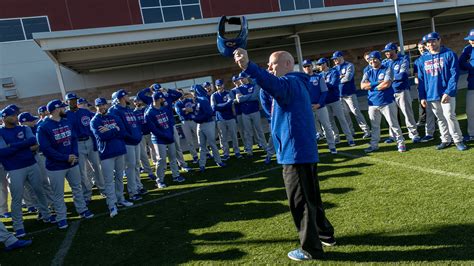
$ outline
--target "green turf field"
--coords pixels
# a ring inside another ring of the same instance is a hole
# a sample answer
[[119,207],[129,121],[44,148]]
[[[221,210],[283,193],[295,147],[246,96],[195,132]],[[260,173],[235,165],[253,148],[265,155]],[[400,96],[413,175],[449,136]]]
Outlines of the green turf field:
[[[26,216],[25,226],[34,242],[31,247],[9,253],[0,251],[0,265],[22,265],[27,264],[49,265],[62,261],[65,265],[108,264],[134,265],[187,264],[285,264],[293,263],[286,257],[287,252],[298,246],[297,235],[289,213],[280,168],[275,163],[270,166],[263,165],[263,153],[259,152],[257,158],[241,160],[231,159],[225,169],[212,167],[203,174],[193,173],[185,175],[187,182],[177,185],[168,180],[169,187],[162,190],[154,189],[152,181],[143,179],[150,192],[138,207],[119,210],[119,215],[112,219],[108,217],[105,200],[96,195],[90,209],[98,216],[90,220],[78,220],[71,203],[71,194],[66,194],[71,218],[69,231],[64,231],[36,222],[33,215]],[[435,151],[434,146],[439,140],[424,144],[413,144],[407,140],[408,152],[401,154],[396,151],[396,144],[381,144],[379,152],[366,156],[363,151],[368,140],[361,140],[358,133],[357,147],[347,148],[344,141],[338,145],[339,155],[330,155],[325,144],[320,145],[321,162],[319,168],[322,195],[328,217],[335,227],[337,246],[325,248],[325,257],[309,263],[334,264],[379,263],[404,264],[474,264],[474,143],[469,143],[470,150],[461,153],[453,147],[442,151]],[[460,121],[465,134],[466,122],[462,111],[464,104],[462,90],[458,102]],[[69,238],[71,245],[65,253],[59,251]],[[11,221],[3,220],[10,229]]]

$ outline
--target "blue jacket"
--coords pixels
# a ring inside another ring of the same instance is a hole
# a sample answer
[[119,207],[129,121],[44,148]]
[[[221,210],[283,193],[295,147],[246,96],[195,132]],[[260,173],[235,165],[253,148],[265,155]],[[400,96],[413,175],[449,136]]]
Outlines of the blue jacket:
[[274,145],[277,151],[277,161],[281,164],[292,164],[315,163],[319,161],[316,140],[315,127],[312,109],[309,94],[310,89],[309,78],[307,74],[296,72],[289,73],[282,77],[277,77],[269,73],[265,69],[259,68],[254,62],[250,62],[245,72],[257,80],[257,83],[274,98],[274,102],[271,123],[271,128]]
[[79,108],[74,112],[70,110],[66,111],[66,117],[72,126],[77,138],[92,137],[93,135],[90,128],[90,121],[94,115],[95,114],[86,109],[82,108]]
[[135,116],[136,116],[141,128],[142,133],[143,135],[147,135],[150,134],[150,130],[148,124],[147,124],[144,116],[145,114],[146,107],[142,107],[144,108],[135,108],[134,111]]
[[457,55],[451,50],[445,47],[441,47],[440,53],[436,54],[426,53],[422,55],[419,64],[420,68],[418,74],[419,83],[418,88],[420,99],[425,99],[428,101],[439,101],[444,93],[451,97],[455,97],[457,92],[457,85],[459,76],[458,61]]
[[249,83],[250,84],[245,84],[240,86],[235,90],[236,94],[241,94],[243,95],[239,97],[240,108],[243,114],[251,114],[257,112],[259,112],[259,101],[258,103],[259,93],[260,87],[259,86],[255,84]]
[[273,102],[273,98],[268,92],[264,90],[260,90],[260,102],[266,118],[268,122],[271,122],[272,106]]
[[[234,108],[236,116],[241,115],[242,115],[242,111],[240,105],[240,103],[236,102],[234,102]],[[238,87],[234,87],[229,93],[229,96],[234,100],[236,99],[236,95],[238,91]]]
[[175,110],[179,117],[180,121],[185,121],[192,120],[193,113],[185,113],[185,108],[194,108],[195,106],[195,104],[193,100],[188,98],[186,99],[180,100],[175,103]]
[[339,87],[339,75],[340,75],[335,68],[331,68],[327,71],[322,73],[322,74],[325,79],[326,84],[328,91],[325,102],[325,104],[328,104],[340,101],[340,96],[341,98]]
[[460,57],[459,58],[459,65],[461,69],[468,72],[468,78],[467,76],[468,86],[468,90],[474,90],[474,51],[473,47],[469,44],[464,48],[462,53]]
[[[100,159],[104,160],[116,157],[122,155],[126,154],[126,147],[124,139],[125,127],[121,121],[118,117],[108,114],[103,115],[98,113],[91,119],[91,129],[94,135],[97,142],[98,150]],[[102,134],[99,130],[100,125],[101,126],[111,129],[103,133]]]
[[322,109],[325,105],[325,101],[328,93],[328,89],[326,85],[325,80],[323,76],[317,73],[312,74],[314,75],[309,76],[310,80],[309,81],[311,85],[310,95],[311,103],[314,104],[319,104]]
[[209,101],[207,93],[204,88],[198,88],[196,92],[196,104],[194,108],[194,114],[193,119],[195,122],[200,124],[213,121],[213,111]]
[[4,127],[0,128],[0,160],[6,170],[8,171],[20,169],[30,166],[36,163],[33,152],[30,149],[30,147],[37,144],[36,138],[33,134],[30,128],[25,126],[17,126],[13,128],[8,128]]
[[335,66],[336,70],[341,74],[339,75],[344,75],[341,79],[340,77],[339,89],[342,96],[349,96],[356,93],[356,89],[354,77],[355,71],[354,65],[352,63],[345,61],[343,64]]
[[174,143],[174,120],[173,116],[172,109],[164,106],[158,109],[151,105],[146,109],[145,116],[146,121],[149,126],[152,135],[151,139],[153,144],[170,144]]
[[379,69],[370,68],[364,75],[361,81],[369,81],[371,84],[371,88],[368,93],[368,106],[382,106],[387,105],[395,101],[394,92],[392,86],[384,90],[377,90],[375,89],[378,85],[380,81],[386,81],[388,80],[393,81],[393,76],[392,71],[390,66],[382,65]]
[[393,75],[393,79],[392,86],[395,93],[398,93],[402,91],[410,89],[409,78],[409,72],[410,64],[408,59],[406,56],[399,54],[397,60],[386,59],[381,63],[384,65],[391,68]]
[[227,91],[219,92],[215,91],[211,96],[211,106],[213,110],[216,114],[216,120],[219,121],[230,120],[235,118],[232,108],[233,103],[233,99],[229,96],[229,92]]
[[109,108],[108,113],[119,118],[124,126],[124,138],[126,145],[132,145],[134,146],[139,144],[142,138],[142,133],[141,128],[139,122],[134,113],[132,109],[128,107],[123,107],[117,104]]
[[51,171],[64,170],[70,168],[78,164],[71,165],[68,161],[70,153],[78,156],[78,142],[72,126],[67,119],[62,118],[59,122],[49,118],[46,118],[41,124],[38,129],[37,136],[38,142],[44,155],[46,158],[46,168]]

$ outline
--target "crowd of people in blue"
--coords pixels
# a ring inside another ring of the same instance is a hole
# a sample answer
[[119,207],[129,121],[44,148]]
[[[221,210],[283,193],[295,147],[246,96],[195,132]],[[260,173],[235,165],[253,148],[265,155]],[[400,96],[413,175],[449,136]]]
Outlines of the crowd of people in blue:
[[[370,153],[379,150],[381,117],[385,118],[389,127],[390,136],[385,143],[395,142],[398,152],[407,152],[406,141],[397,117],[399,110],[403,114],[409,137],[413,143],[432,141],[437,120],[441,141],[435,149],[445,149],[452,145],[462,152],[468,147],[463,143],[474,139],[474,28],[466,38],[469,43],[458,58],[455,52],[441,45],[441,37],[435,32],[425,35],[418,45],[420,54],[413,67],[424,121],[425,133],[422,137],[414,116],[409,79],[411,72],[409,59],[405,55],[399,54],[397,44],[387,43],[382,52],[372,51],[363,55],[369,64],[363,71],[360,89],[368,92],[368,123],[363,115],[356,96],[355,69],[353,64],[345,60],[342,51],[335,51],[331,58],[321,58],[316,61],[304,60],[302,64],[304,71],[278,74],[278,60],[289,59],[285,53],[275,55],[276,60],[267,72],[240,56],[236,61],[243,71],[232,77],[233,89],[226,88],[224,79],[193,85],[189,91],[169,89],[153,84],[132,96],[122,88],[113,93],[110,100],[98,97],[91,105],[74,93],[67,93],[64,100],[55,99],[38,108],[38,117],[11,104],[0,111],[3,124],[0,130],[0,160],[1,164],[0,217],[12,219],[13,235],[0,222],[0,240],[10,250],[30,245],[32,241],[23,239],[27,234],[23,221],[23,208],[25,204],[29,212],[37,212],[39,221],[56,225],[60,230],[68,227],[66,206],[64,198],[64,181],[68,181],[76,211],[84,220],[95,216],[88,208],[94,187],[105,197],[110,218],[118,215],[119,208],[131,206],[148,193],[141,181],[140,174],[145,173],[161,189],[172,183],[185,182],[185,172],[192,171],[188,164],[196,164],[199,172],[206,172],[207,160],[212,159],[218,167],[226,167],[225,162],[232,156],[253,158],[254,143],[265,152],[265,164],[269,164],[276,153],[278,162],[286,167],[296,164],[317,162],[317,138],[326,140],[330,153],[337,154],[336,145],[341,142],[340,129],[344,135],[348,146],[356,146],[352,113],[365,138],[370,140],[365,152]],[[321,205],[317,205],[321,212],[316,228],[298,228],[303,247],[289,253],[290,258],[301,260],[310,259],[321,250],[321,243],[326,246],[335,244],[334,229],[324,215]],[[460,69],[468,71],[468,85],[466,111],[468,119],[467,136],[463,137],[455,112],[457,85]],[[268,141],[262,128],[261,109],[271,126],[271,133]],[[310,178],[317,169],[288,169],[287,177],[294,171],[302,171]],[[317,243],[303,235],[315,230],[321,235]],[[185,140],[181,141],[174,118],[177,113]],[[189,151],[193,161],[184,160],[182,145]],[[171,180],[164,178],[168,162],[171,170]],[[310,87],[309,91],[292,90],[293,87]],[[314,130],[308,130],[308,122],[314,120]],[[11,195],[11,213],[7,204],[7,195]],[[239,145],[239,134],[243,144],[243,151]],[[216,143],[216,134],[219,138],[220,151]],[[291,210],[296,223],[296,211]],[[126,194],[123,186],[126,177]],[[302,86],[301,81],[309,83]]]

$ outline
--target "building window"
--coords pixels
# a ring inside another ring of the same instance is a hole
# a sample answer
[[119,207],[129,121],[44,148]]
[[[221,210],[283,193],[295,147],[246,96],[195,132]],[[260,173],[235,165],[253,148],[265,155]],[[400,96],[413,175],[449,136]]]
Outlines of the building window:
[[144,24],[151,23],[155,23],[177,21],[199,19],[203,18],[202,17],[201,9],[199,0],[139,0],[142,12],[143,20]]
[[317,8],[324,7],[324,0],[279,0],[280,6],[280,11],[296,10],[313,8]]
[[33,33],[42,32],[50,32],[50,28],[49,23],[47,17],[30,17],[26,18],[2,19],[0,21],[0,42],[5,42],[18,41],[29,40],[33,39]]

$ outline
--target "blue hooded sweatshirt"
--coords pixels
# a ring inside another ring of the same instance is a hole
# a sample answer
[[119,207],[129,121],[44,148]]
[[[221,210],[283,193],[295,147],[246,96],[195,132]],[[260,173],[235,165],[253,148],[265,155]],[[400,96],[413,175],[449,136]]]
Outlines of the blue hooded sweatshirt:
[[392,86],[384,90],[380,90],[374,89],[378,86],[379,82],[384,81],[393,80],[393,76],[392,71],[390,66],[382,65],[377,69],[371,68],[363,75],[362,81],[369,81],[371,84],[371,88],[368,93],[368,106],[382,106],[387,105],[395,101],[394,92]]
[[325,79],[326,84],[328,91],[325,102],[325,104],[330,104],[335,102],[340,101],[340,96],[341,98],[339,87],[339,75],[340,75],[335,68],[331,68],[326,71],[327,72],[322,72],[322,74]]
[[328,93],[328,89],[327,87],[323,76],[317,73],[312,74],[314,75],[309,76],[310,80],[309,80],[311,87],[310,93],[311,103],[314,104],[319,104],[321,108],[325,107],[325,101]]
[[439,101],[444,93],[451,97],[455,97],[457,93],[457,85],[459,76],[458,61],[457,55],[451,50],[445,47],[441,47],[440,52],[437,54],[426,53],[422,55],[419,64],[420,68],[418,74],[419,83],[418,85],[419,97],[421,100],[425,99],[428,101]]
[[197,123],[201,124],[203,123],[212,122],[213,120],[213,112],[212,108],[208,99],[208,96],[206,91],[203,87],[199,85],[195,85],[194,88],[195,88],[196,98],[196,103],[193,120]]
[[354,77],[355,71],[354,65],[350,62],[344,61],[344,63],[340,65],[335,66],[336,70],[340,73],[340,75],[344,77],[340,78],[339,89],[342,96],[349,96],[356,93],[356,89]]
[[[234,108],[236,116],[242,115],[242,111],[240,105],[240,103],[236,102],[234,102]],[[229,96],[234,100],[236,99],[236,95],[238,92],[238,87],[234,87],[229,93]]]
[[214,92],[211,96],[211,106],[213,110],[216,114],[216,120],[219,121],[230,120],[235,118],[232,108],[233,103],[233,99],[229,96],[229,92],[224,90],[225,91],[219,92]]
[[188,98],[182,100],[178,100],[175,104],[175,110],[181,122],[186,121],[192,120],[193,113],[186,113],[185,110],[187,108],[194,108],[195,106],[195,104],[193,100]]
[[8,128],[4,127],[0,128],[0,160],[6,170],[9,171],[20,169],[30,166],[36,163],[33,152],[30,149],[30,147],[37,144],[36,138],[33,134],[30,128],[25,126],[17,126],[13,128]]
[[136,116],[141,128],[142,134],[144,135],[148,135],[150,134],[150,130],[148,124],[147,124],[144,116],[145,114],[146,107],[141,107],[143,108],[135,108],[134,111],[135,116]]
[[124,126],[124,138],[126,145],[130,145],[134,146],[139,144],[142,138],[142,133],[141,128],[139,122],[134,113],[132,109],[128,107],[124,107],[117,104],[108,109],[109,114],[113,115],[119,118]]
[[393,79],[392,86],[395,93],[398,93],[410,89],[409,78],[409,72],[410,64],[408,59],[406,56],[399,54],[396,60],[387,59],[383,60],[382,64],[386,66],[391,68],[393,75]]
[[94,115],[95,114],[86,109],[82,108],[79,108],[74,112],[70,110],[66,111],[66,117],[71,125],[72,125],[74,131],[78,139],[80,139],[88,137],[92,137],[93,135],[90,128],[90,121]]
[[298,72],[291,72],[282,77],[277,77],[267,72],[267,70],[260,68],[253,62],[250,62],[245,72],[257,80],[257,83],[274,98],[271,122],[271,130],[275,148],[277,151],[277,160],[279,164],[292,164],[315,163],[319,161],[316,139],[314,119],[310,99],[310,89],[309,77],[307,74]]
[[151,105],[146,109],[145,116],[146,121],[149,126],[152,135],[151,139],[153,144],[170,144],[174,143],[174,119],[173,114],[171,109],[165,106],[158,109]]
[[257,112],[259,112],[259,102],[258,102],[260,86],[256,85],[257,84],[247,83],[249,84],[244,84],[240,86],[235,90],[236,94],[241,94],[243,95],[239,97],[240,108],[243,114],[251,114]]
[[[124,139],[125,127],[119,118],[115,116],[108,114],[103,115],[98,113],[91,119],[91,129],[97,141],[98,150],[100,159],[104,160],[116,157],[122,155],[126,154],[126,147]],[[105,132],[101,133],[98,128],[102,126],[108,128],[109,130]]]
[[468,90],[474,90],[474,48],[469,44],[464,48],[462,53],[460,57],[459,58],[459,65],[461,69],[468,72],[468,78],[467,76],[468,86]]
[[260,90],[260,102],[266,118],[269,123],[271,122],[271,116],[272,110],[273,98],[268,92],[264,90]]
[[50,118],[46,118],[41,124],[38,129],[37,136],[38,142],[44,155],[46,158],[46,168],[51,171],[64,170],[70,168],[78,164],[71,165],[68,161],[70,153],[78,156],[78,142],[72,126],[67,119],[61,119],[60,121],[56,121]]

